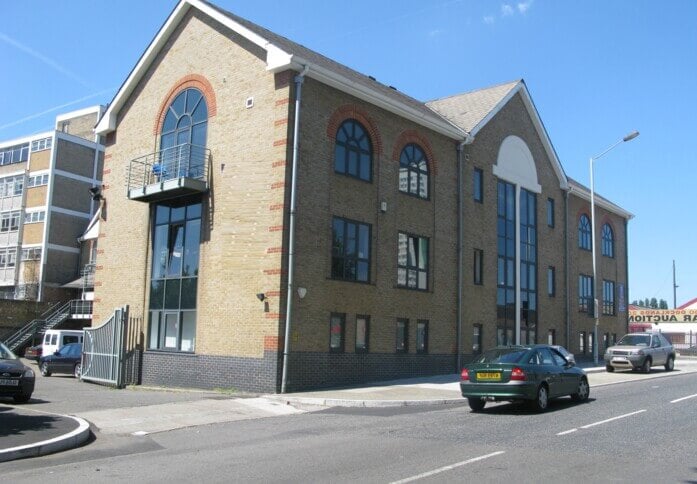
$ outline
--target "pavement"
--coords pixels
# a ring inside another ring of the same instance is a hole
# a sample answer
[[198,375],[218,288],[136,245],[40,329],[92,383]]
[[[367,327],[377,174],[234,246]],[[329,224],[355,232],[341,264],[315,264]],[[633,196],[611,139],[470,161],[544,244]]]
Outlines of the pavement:
[[[16,405],[0,400],[0,462],[49,454],[81,446],[102,435],[123,435],[140,436],[152,433],[248,419],[297,414],[332,407],[395,407],[404,406],[464,404],[459,387],[459,373],[379,382],[353,387],[284,394],[250,395],[203,391],[186,391],[138,386],[120,390],[58,377],[37,381],[37,388],[30,404]],[[621,372],[607,373],[604,367],[595,367],[591,361],[580,361],[576,364],[587,371],[591,391],[595,387],[650,378],[659,378],[697,372],[697,358],[680,357],[676,360],[674,373],[656,367],[648,374]],[[64,396],[60,398],[62,387]]]

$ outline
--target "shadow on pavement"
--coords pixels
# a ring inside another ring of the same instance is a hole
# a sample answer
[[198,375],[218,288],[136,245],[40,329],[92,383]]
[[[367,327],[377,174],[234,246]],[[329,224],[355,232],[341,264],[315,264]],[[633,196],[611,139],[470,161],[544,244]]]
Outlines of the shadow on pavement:
[[26,414],[16,412],[14,408],[0,405],[0,438],[19,435],[29,436],[33,433],[40,432],[55,428],[60,419],[51,415],[39,414]]

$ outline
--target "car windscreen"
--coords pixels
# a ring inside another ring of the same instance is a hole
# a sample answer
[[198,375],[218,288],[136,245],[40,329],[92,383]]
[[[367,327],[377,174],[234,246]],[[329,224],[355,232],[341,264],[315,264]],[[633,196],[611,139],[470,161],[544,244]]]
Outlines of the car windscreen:
[[528,351],[527,349],[513,348],[501,348],[499,349],[493,349],[485,352],[473,361],[473,363],[518,363]]
[[649,347],[650,343],[651,336],[647,334],[648,335],[626,335],[620,339],[620,341],[616,344],[619,346],[644,346]]
[[16,355],[8,348],[2,343],[0,343],[0,359],[18,359]]

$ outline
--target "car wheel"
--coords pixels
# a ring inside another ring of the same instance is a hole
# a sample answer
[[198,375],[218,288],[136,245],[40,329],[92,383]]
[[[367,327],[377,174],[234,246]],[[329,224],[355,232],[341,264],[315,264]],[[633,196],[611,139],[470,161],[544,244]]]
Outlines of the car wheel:
[[571,395],[572,400],[577,402],[581,402],[585,401],[589,398],[589,394],[590,388],[587,380],[584,376],[579,382],[577,392]]
[[650,373],[651,366],[652,362],[650,357],[647,357],[644,361],[643,366],[642,364],[641,370],[642,372],[647,374]]
[[482,410],[485,406],[486,402],[480,398],[468,398],[468,402],[470,407],[473,412],[477,412]]
[[81,377],[81,363],[77,363],[74,368],[74,376],[76,379],[80,379]]
[[51,374],[47,363],[46,362],[42,362],[40,366],[40,371],[42,375],[42,376],[49,377]]
[[614,367],[613,366],[608,364],[607,366],[606,364],[606,371],[611,373],[615,371]]
[[666,371],[673,371],[674,367],[674,357],[670,355],[664,367]]
[[30,400],[31,396],[31,394],[18,394],[20,395],[15,395],[13,396],[14,402],[19,403],[26,403]]
[[546,385],[540,385],[537,390],[536,397],[531,403],[532,409],[539,412],[542,412],[546,410],[548,406],[548,391]]

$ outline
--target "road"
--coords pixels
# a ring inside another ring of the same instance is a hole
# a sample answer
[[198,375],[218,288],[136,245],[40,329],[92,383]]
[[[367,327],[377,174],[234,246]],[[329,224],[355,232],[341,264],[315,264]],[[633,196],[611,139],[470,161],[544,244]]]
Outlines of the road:
[[17,483],[45,481],[48,475],[51,482],[185,482],[198,481],[221,482],[465,482],[696,482],[697,474],[697,374],[692,373],[592,388],[589,403],[574,404],[566,398],[553,402],[545,414],[536,414],[510,404],[489,404],[482,413],[471,413],[464,401],[462,405],[390,408],[335,408],[314,412],[210,425],[140,436],[103,435],[90,445],[64,453],[0,465],[0,481]]

